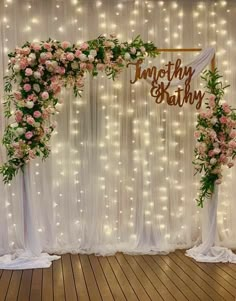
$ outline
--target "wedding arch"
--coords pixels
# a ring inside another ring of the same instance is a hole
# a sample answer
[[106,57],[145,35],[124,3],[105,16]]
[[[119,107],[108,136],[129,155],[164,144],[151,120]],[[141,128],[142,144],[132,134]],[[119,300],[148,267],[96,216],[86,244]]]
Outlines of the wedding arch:
[[[59,109],[59,94],[62,86],[67,86],[73,89],[75,96],[80,95],[83,89],[85,75],[89,73],[94,76],[103,71],[108,77],[114,80],[127,64],[136,64],[140,60],[144,60],[146,56],[155,57],[161,52],[174,50],[168,49],[159,49],[151,42],[143,42],[139,35],[130,42],[121,43],[113,36],[106,38],[101,36],[96,39],[77,45],[53,40],[37,43],[26,42],[21,48],[16,48],[14,52],[9,54],[9,74],[5,78],[5,116],[9,121],[4,133],[3,142],[7,150],[8,161],[0,167],[4,182],[9,183],[20,169],[24,170],[27,163],[37,157],[47,158],[50,153],[49,141],[56,124],[52,121],[52,117]],[[212,62],[211,71],[203,72],[203,79],[206,84],[206,108],[198,115],[197,128],[194,136],[197,140],[194,163],[197,173],[205,172],[201,180],[200,194],[197,200],[199,206],[203,207],[204,199],[213,200],[211,203],[213,215],[209,239],[198,248],[194,248],[188,251],[188,255],[198,259],[205,258],[201,255],[208,256],[215,241],[216,228],[217,184],[221,183],[223,165],[230,167],[234,165],[233,161],[236,156],[236,113],[226,102],[222,102],[225,87],[221,84],[221,77],[215,67],[215,59],[210,57]],[[32,254],[40,256],[41,251],[37,244],[37,239],[33,230],[33,223],[26,214],[29,235],[28,246]],[[226,256],[231,261],[236,261],[235,256],[226,250],[220,260],[225,260]],[[43,255],[47,267],[51,260],[57,259]],[[206,50],[199,59],[208,55],[207,62],[209,64],[209,57]],[[199,70],[195,75],[200,73],[205,66],[201,65]],[[26,191],[29,184],[24,181]],[[28,214],[30,210],[29,199],[28,201]],[[155,82],[158,90],[159,83]],[[217,252],[222,254],[222,249]],[[173,51],[181,51],[179,48]],[[193,48],[186,51],[194,51]]]

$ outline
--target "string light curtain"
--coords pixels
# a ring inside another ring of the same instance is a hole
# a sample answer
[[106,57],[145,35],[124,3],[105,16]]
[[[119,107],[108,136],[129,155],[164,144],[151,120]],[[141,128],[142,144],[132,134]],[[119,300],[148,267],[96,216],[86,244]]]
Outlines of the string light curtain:
[[[128,82],[134,74],[130,67],[114,82],[100,75],[95,79],[87,78],[82,98],[75,98],[70,90],[63,91],[61,111],[56,117],[58,124],[52,143],[52,154],[46,162],[34,161],[30,163],[30,180],[32,184],[29,197],[38,215],[34,217],[44,251],[59,252],[74,252],[108,254],[118,251],[134,253],[154,253],[189,247],[199,239],[201,225],[200,218],[201,212],[194,201],[199,185],[199,178],[193,178],[194,171],[192,165],[194,142],[193,134],[196,118],[196,107],[187,104],[182,108],[168,106],[164,103],[158,106],[149,95],[150,86],[143,82],[132,85]],[[59,0],[41,1],[6,0],[0,2],[0,55],[2,64],[0,70],[0,93],[3,98],[3,76],[7,71],[7,53],[27,40],[32,41],[45,40],[49,37],[62,41],[81,42],[94,38],[102,34],[116,33],[120,40],[129,40],[139,34],[146,40],[151,40],[161,48],[201,48],[212,46],[216,48],[217,66],[222,72],[227,83],[232,84],[225,98],[235,107],[235,39],[234,17],[236,12],[236,5],[234,1],[118,1],[114,0],[92,1],[78,0],[66,1]],[[8,187],[0,183],[1,196],[0,203],[0,253],[4,254],[13,250],[24,247],[24,235],[22,173]],[[234,214],[236,205],[234,201],[235,189],[235,169],[226,174],[224,183],[220,187],[220,204],[218,212],[219,237],[221,244],[233,247],[236,243],[235,231],[236,225]],[[146,63],[160,66],[179,57],[188,62],[195,54],[170,54],[166,53]],[[0,125],[2,135],[4,127],[2,107]],[[1,148],[0,159],[5,160],[5,151]],[[195,87],[202,88],[199,79]]]

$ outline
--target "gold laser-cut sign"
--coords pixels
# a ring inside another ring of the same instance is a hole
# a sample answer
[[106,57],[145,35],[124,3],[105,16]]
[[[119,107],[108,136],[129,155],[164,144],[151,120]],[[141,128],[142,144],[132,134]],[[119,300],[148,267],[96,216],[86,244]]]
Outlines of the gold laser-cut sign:
[[[135,84],[140,79],[150,80],[151,84],[150,95],[155,98],[155,102],[159,104],[166,100],[168,105],[173,106],[177,106],[182,107],[186,103],[192,104],[196,103],[196,109],[200,109],[205,93],[199,90],[190,91],[190,85],[194,71],[191,66],[181,66],[181,59],[178,58],[174,64],[170,60],[164,67],[159,69],[155,66],[150,67],[146,68],[141,68],[142,60],[138,60],[137,62],[131,62],[126,66],[133,65],[136,67],[135,72],[135,76],[133,80],[129,80],[131,84]],[[158,52],[184,52],[201,51],[201,49],[195,48],[190,49],[186,48],[181,49],[157,49]],[[175,90],[172,96],[168,90],[168,89],[174,79],[180,80],[184,83]],[[211,70],[215,70],[215,55],[211,62]]]

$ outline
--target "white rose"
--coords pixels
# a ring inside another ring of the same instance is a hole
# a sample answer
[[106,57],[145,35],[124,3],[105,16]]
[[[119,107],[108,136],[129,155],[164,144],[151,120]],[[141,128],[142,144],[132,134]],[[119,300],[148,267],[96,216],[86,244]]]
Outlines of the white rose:
[[37,92],[38,94],[40,92],[40,88],[39,84],[34,84],[33,86],[33,90]]
[[35,70],[34,75],[35,79],[37,79],[41,78],[41,76],[40,72],[36,71]]
[[52,61],[51,63],[53,67],[53,68],[57,68],[58,66],[58,65],[57,61]]
[[86,61],[88,59],[86,55],[82,53],[79,55],[79,59],[82,61]]
[[94,56],[90,55],[88,55],[89,62],[93,62],[94,60]]
[[115,46],[116,45],[112,42],[110,42],[110,46],[112,50]]
[[39,126],[40,128],[40,123],[39,122],[35,122],[34,125],[34,127],[38,128]]
[[130,58],[131,58],[129,53],[127,51],[124,56],[125,60],[130,60]]
[[97,51],[93,49],[91,50],[90,51],[90,55],[94,57],[97,55]]
[[213,125],[217,122],[217,118],[216,117],[212,117],[214,118],[211,118],[211,124],[213,124]]
[[61,111],[62,104],[58,103],[55,105],[55,109],[58,111]]
[[45,59],[47,58],[47,54],[44,52],[43,51],[40,55],[40,58]]
[[214,158],[213,157],[210,161],[210,164],[213,165],[218,161]]
[[29,57],[31,60],[35,60],[36,58],[36,57],[35,53],[31,53],[30,52]]
[[71,65],[72,69],[78,69],[78,66],[79,68],[78,62],[74,61]]
[[25,133],[25,129],[23,128],[18,127],[16,130],[17,134],[20,135],[24,134]]
[[30,109],[34,107],[34,103],[30,101],[27,101],[25,105],[25,107],[29,108]]
[[15,64],[13,67],[13,68],[15,72],[19,72],[20,70],[20,65],[19,64]]
[[18,123],[15,123],[11,124],[11,127],[14,128],[18,127]]

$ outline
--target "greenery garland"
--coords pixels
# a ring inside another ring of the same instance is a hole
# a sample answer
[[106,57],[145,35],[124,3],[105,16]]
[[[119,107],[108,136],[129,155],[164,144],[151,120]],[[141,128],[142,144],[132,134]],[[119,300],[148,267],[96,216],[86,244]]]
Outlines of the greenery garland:
[[51,116],[58,111],[58,96],[63,86],[72,86],[75,96],[79,95],[83,88],[86,73],[96,76],[100,72],[105,72],[106,75],[114,80],[121,71],[128,63],[139,59],[143,59],[147,56],[154,57],[158,55],[155,45],[151,42],[146,43],[138,36],[129,43],[127,42],[121,43],[113,36],[106,38],[100,35],[98,38],[78,45],[72,44],[66,41],[61,42],[50,39],[45,42],[35,43],[26,42],[21,48],[16,48],[14,52],[8,55],[10,60],[8,67],[10,73],[5,78],[5,99],[4,106],[5,116],[8,120],[8,125],[5,130],[3,141],[7,151],[8,161],[0,167],[0,172],[5,183],[11,181],[18,171],[22,168],[31,160],[37,157],[47,158],[50,152],[49,142],[53,131],[56,125],[51,120]]
[[224,101],[222,99],[224,95],[224,90],[229,86],[223,86],[221,79],[222,77],[216,68],[213,72],[208,70],[204,72],[202,78],[206,83],[205,87],[207,90],[208,96],[206,105],[206,109],[199,113],[196,126],[195,137],[197,141],[195,149],[195,159],[193,163],[195,167],[196,173],[204,173],[201,178],[200,183],[201,183],[199,195],[197,199],[198,206],[203,207],[204,200],[211,198],[214,191],[214,186],[222,183],[222,168],[224,164],[230,168],[234,165],[234,160],[236,156],[236,116],[235,109],[233,109]]

